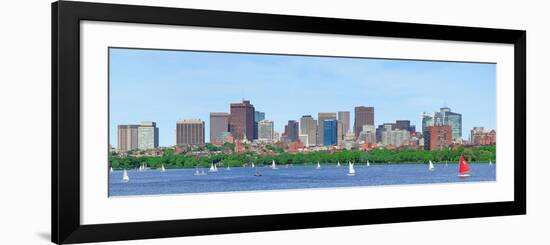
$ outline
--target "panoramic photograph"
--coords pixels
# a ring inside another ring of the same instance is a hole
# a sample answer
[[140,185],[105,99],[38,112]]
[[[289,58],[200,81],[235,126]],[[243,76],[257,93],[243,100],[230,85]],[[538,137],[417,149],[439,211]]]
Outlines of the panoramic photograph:
[[486,63],[322,56],[124,48],[111,47],[109,51],[109,163],[97,167],[105,168],[109,177],[109,197],[126,196],[259,191],[322,188],[379,187],[390,185],[460,184],[467,182],[496,181],[496,63]]

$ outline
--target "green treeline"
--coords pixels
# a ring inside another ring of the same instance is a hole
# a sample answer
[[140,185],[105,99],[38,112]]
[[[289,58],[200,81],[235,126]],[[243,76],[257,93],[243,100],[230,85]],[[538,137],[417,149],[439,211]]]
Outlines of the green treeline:
[[275,160],[277,164],[300,164],[309,163],[334,164],[338,161],[342,163],[352,162],[363,163],[367,161],[374,164],[391,163],[425,163],[431,160],[435,163],[456,162],[459,160],[461,154],[464,154],[469,163],[495,161],[496,155],[496,146],[480,146],[482,147],[452,149],[444,150],[432,151],[408,149],[396,150],[376,149],[368,152],[352,150],[351,151],[345,150],[337,152],[317,152],[290,154],[288,153],[280,153],[276,155],[259,155],[253,152],[244,153],[216,154],[208,156],[199,157],[191,155],[175,154],[171,151],[167,151],[161,156],[151,156],[135,157],[131,156],[122,158],[114,157],[110,157],[110,165],[116,169],[127,169],[136,168],[145,163],[149,167],[156,168],[163,165],[167,168],[192,168],[196,166],[203,167],[208,167],[213,162],[218,164],[218,166],[228,166],[237,167],[247,163],[253,162],[258,166],[271,164],[272,160]]

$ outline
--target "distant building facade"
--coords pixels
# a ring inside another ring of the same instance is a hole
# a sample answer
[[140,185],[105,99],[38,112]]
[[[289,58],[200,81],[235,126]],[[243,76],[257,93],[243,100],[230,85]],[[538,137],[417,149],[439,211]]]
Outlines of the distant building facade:
[[159,147],[159,130],[156,126],[156,122],[143,122],[139,125],[138,130],[138,147],[141,151],[142,150],[154,149]]
[[308,135],[306,134],[299,134],[299,141],[302,142],[303,145],[306,146],[309,144]]
[[[325,139],[324,134],[325,130],[324,123],[327,120],[334,120],[335,124],[334,128],[335,130],[335,134],[337,134],[337,130],[336,113],[334,112],[320,112],[322,113],[318,113],[318,125],[317,140],[317,144],[320,145],[325,145]],[[335,138],[336,140],[336,135]]]
[[117,132],[117,150],[120,151],[127,151],[135,149],[138,149],[139,145],[138,144],[138,131],[139,125],[118,125]]
[[266,142],[270,142],[274,141],[274,125],[273,121],[267,120],[262,120],[258,122],[258,139],[261,141]]
[[287,125],[285,127],[285,133],[287,137],[290,142],[295,142],[299,140],[299,124],[297,121],[293,120],[289,120]]
[[452,133],[452,140],[457,141],[462,140],[462,118],[461,114],[454,112],[453,113],[449,107],[442,107],[439,112],[428,113],[424,112],[422,115],[422,131],[423,135],[424,135],[428,127],[432,126],[447,125],[451,127]]
[[382,132],[382,144],[387,146],[391,145],[392,146],[399,147],[409,143],[411,136],[410,132],[408,130],[402,129],[388,129]]
[[305,115],[300,118],[300,134],[304,134],[308,135],[308,144],[304,143],[305,146],[313,146],[317,145],[317,120],[316,120],[310,115]]
[[355,115],[354,128],[355,138],[359,137],[359,135],[362,129],[363,125],[374,125],[374,107],[373,107],[357,106],[359,107],[355,107]]
[[470,132],[470,143],[474,145],[492,145],[496,144],[496,131],[494,130],[486,130],[482,127],[474,127]]
[[342,126],[342,131],[343,133],[342,138],[343,140],[345,135],[350,129],[350,112],[348,111],[339,111],[338,114],[338,120],[341,122]]
[[205,123],[198,119],[192,119],[190,120],[181,120],[176,123],[176,145],[205,145]]
[[255,110],[253,105],[248,100],[244,100],[240,103],[231,103],[230,107],[229,128],[231,133],[235,140],[241,140],[246,137],[248,139],[254,139],[254,114]]
[[323,145],[326,146],[336,145],[338,141],[337,140],[337,129],[338,121],[335,119],[329,119],[323,121]]
[[211,112],[210,115],[210,142],[220,141],[219,140],[221,137],[225,132],[229,132],[229,113],[221,112]]
[[365,144],[363,143],[373,144],[377,143],[376,138],[376,127],[375,129],[374,125],[364,125],[359,136],[357,141],[360,143]]
[[424,150],[437,150],[444,149],[448,147],[452,144],[452,128],[448,125],[441,125],[437,126],[428,126],[424,134]]
[[259,138],[258,127],[258,123],[263,120],[265,119],[265,112],[263,112],[255,110],[254,115],[254,139],[258,139]]

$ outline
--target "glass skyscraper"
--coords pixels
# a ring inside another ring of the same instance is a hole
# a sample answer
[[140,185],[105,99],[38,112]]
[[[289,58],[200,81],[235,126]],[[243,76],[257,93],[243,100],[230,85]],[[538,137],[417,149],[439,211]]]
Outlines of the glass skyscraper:
[[336,145],[338,141],[337,132],[338,123],[337,120],[333,119],[328,119],[330,120],[324,120],[323,125],[323,145],[325,146]]
[[452,135],[452,140],[457,140],[462,139],[462,121],[461,114],[455,112],[451,112],[451,109],[448,107],[442,107],[439,112],[427,113],[422,113],[422,131],[423,135],[425,135],[429,126],[436,126],[447,125],[451,127]]

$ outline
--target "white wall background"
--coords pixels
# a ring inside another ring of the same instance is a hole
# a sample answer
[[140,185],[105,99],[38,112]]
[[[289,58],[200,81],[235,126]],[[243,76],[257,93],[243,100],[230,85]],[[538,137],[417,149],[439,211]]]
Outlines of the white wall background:
[[[149,0],[121,0],[116,2],[195,8],[363,19],[519,29],[528,30],[527,49],[528,157],[528,215],[522,216],[424,222],[270,232],[119,242],[106,244],[292,244],[300,243],[321,244],[463,244],[467,242],[473,244],[548,244],[550,239],[547,235],[550,215],[550,180],[547,176],[550,172],[550,165],[547,161],[546,145],[549,134],[545,121],[550,119],[547,108],[550,76],[547,71],[550,64],[547,59],[550,54],[550,30],[545,23],[549,22],[548,8],[543,1],[486,1],[472,0],[450,1],[425,0],[407,1],[389,1],[343,0],[322,2],[318,0],[276,0],[265,1],[243,0],[170,0],[153,1]],[[49,244],[50,225],[50,0],[5,1],[0,11],[0,22],[2,34],[0,40],[0,84],[1,132],[0,141],[0,197],[0,244]]]

